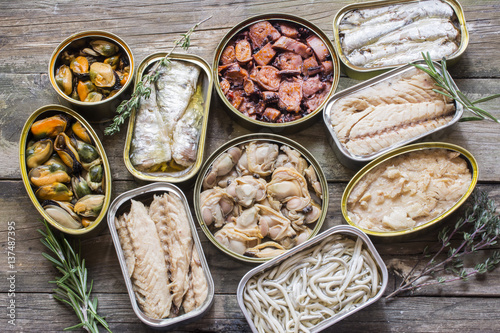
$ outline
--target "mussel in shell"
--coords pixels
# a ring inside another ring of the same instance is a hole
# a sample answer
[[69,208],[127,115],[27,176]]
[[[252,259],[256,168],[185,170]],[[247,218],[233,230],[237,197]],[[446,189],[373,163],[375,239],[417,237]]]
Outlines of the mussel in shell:
[[74,207],[71,203],[67,202],[63,202],[51,200],[44,202],[43,207],[46,213],[57,222],[61,225],[68,228],[77,229],[81,228],[82,226],[81,218],[73,211]]
[[105,195],[87,195],[77,201],[74,208],[75,213],[84,217],[97,217],[102,209],[104,203]]
[[46,162],[50,157],[53,151],[53,143],[49,138],[44,140],[38,141],[32,144],[27,148],[26,153],[26,163],[29,169],[34,168]]
[[58,164],[46,165],[44,164],[30,170],[28,177],[33,185],[38,187],[51,184],[56,182],[63,183],[68,183],[71,179],[67,172],[66,166]]
[[67,201],[71,201],[73,197],[73,192],[64,184],[59,182],[55,182],[48,185],[44,185],[40,187],[36,190],[35,195],[39,200],[44,200]]

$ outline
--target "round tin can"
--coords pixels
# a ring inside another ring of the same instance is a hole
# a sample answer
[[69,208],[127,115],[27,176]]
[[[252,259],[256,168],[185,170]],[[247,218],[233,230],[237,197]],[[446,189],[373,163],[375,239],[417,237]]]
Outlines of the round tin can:
[[304,159],[313,167],[316,174],[322,190],[321,209],[321,214],[316,222],[308,239],[314,237],[320,230],[323,224],[327,214],[329,199],[329,194],[327,180],[319,164],[312,154],[299,144],[291,139],[275,134],[265,133],[259,134],[248,134],[234,139],[226,143],[217,149],[208,159],[204,164],[196,180],[194,188],[194,208],[197,220],[206,236],[215,246],[228,255],[236,259],[247,262],[256,263],[261,263],[272,259],[272,257],[262,258],[246,256],[235,252],[229,249],[217,241],[212,232],[204,221],[201,210],[201,201],[200,196],[203,189],[203,181],[206,175],[210,170],[214,161],[223,153],[232,147],[248,144],[253,141],[264,141],[281,145],[285,145],[299,152]]
[[[348,184],[342,195],[341,206],[342,213],[347,223],[361,230],[369,235],[387,239],[398,237],[398,238],[404,238],[413,236],[417,233],[436,225],[449,216],[463,204],[471,194],[477,184],[478,176],[478,165],[476,160],[470,152],[459,146],[452,144],[441,142],[429,142],[425,143],[419,143],[401,147],[391,151],[383,155],[372,161],[355,174]],[[412,152],[431,149],[444,149],[459,153],[462,158],[466,161],[471,174],[471,182],[467,190],[456,203],[439,216],[429,221],[409,229],[385,232],[381,231],[375,231],[362,228],[352,221],[349,215],[347,204],[349,197],[353,190],[360,180],[371,172],[377,167],[383,163],[388,161],[398,156]]]
[[[325,33],[321,29],[305,19],[295,16],[287,14],[264,14],[251,17],[241,22],[232,28],[223,38],[217,47],[212,68],[215,88],[229,115],[239,124],[255,132],[263,129],[267,129],[276,133],[291,133],[296,132],[308,127],[315,120],[315,116],[319,114],[328,100],[335,91],[337,87],[340,75],[340,66],[338,58],[332,43]],[[258,22],[267,20],[272,21],[282,21],[298,25],[306,28],[313,32],[323,42],[331,56],[333,71],[332,84],[329,92],[325,97],[324,101],[315,110],[304,117],[293,121],[281,123],[273,123],[256,120],[245,115],[232,105],[225,95],[220,85],[218,72],[220,59],[227,44],[242,30]]]
[[[160,181],[174,183],[190,182],[199,170],[203,162],[203,158],[205,147],[208,121],[213,83],[210,66],[201,58],[195,55],[186,54],[172,53],[169,57],[170,60],[183,61],[196,65],[200,68],[200,76],[198,84],[201,84],[203,99],[203,117],[201,123],[196,156],[196,160],[194,164],[181,171],[173,172],[150,172],[138,170],[132,163],[130,156],[132,152],[132,141],[136,124],[137,109],[133,109],[129,119],[126,138],[123,155],[125,165],[127,169],[135,178],[147,181]],[[166,51],[149,55],[142,61],[138,67],[135,82],[136,86],[141,80],[141,79],[152,66],[166,56]]]
[[[20,139],[19,150],[19,155],[20,167],[23,183],[30,199],[37,210],[53,227],[67,234],[77,236],[84,236],[86,237],[95,235],[106,225],[101,221],[105,219],[107,210],[111,201],[111,196],[112,186],[110,167],[105,151],[96,133],[84,118],[74,111],[66,107],[59,105],[46,105],[36,110],[27,120],[22,130]],[[88,227],[77,229],[68,228],[60,224],[47,214],[37,197],[28,177],[28,170],[26,160],[26,151],[28,142],[32,139],[32,134],[30,131],[32,125],[35,121],[61,113],[81,123],[90,135],[102,161],[103,169],[103,187],[102,191],[105,196],[101,211],[95,220]]]
[[[95,30],[91,31],[85,31],[77,33],[67,38],[59,44],[52,54],[49,62],[48,71],[50,81],[53,87],[63,102],[64,102],[81,114],[90,122],[104,122],[112,119],[115,115],[116,109],[123,99],[128,98],[132,84],[134,71],[135,67],[132,52],[130,48],[121,38],[114,34],[104,31]],[[62,91],[57,84],[55,78],[57,68],[59,64],[59,55],[66,49],[73,45],[89,39],[102,39],[116,44],[120,47],[120,52],[124,52],[129,61],[130,70],[129,71],[129,78],[122,88],[112,97],[96,102],[85,102],[71,98]]]

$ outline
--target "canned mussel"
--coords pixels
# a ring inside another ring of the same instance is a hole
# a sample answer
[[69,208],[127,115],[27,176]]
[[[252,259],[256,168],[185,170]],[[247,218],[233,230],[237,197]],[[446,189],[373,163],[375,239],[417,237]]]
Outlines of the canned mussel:
[[30,198],[37,209],[46,220],[54,227],[68,234],[77,235],[87,234],[98,227],[105,215],[111,199],[111,180],[110,169],[104,149],[96,134],[87,122],[78,114],[72,110],[58,105],[48,105],[37,110],[29,117],[24,126],[20,140],[20,164],[23,182]]
[[196,180],[194,191],[194,207],[199,224],[209,240],[223,252],[239,260],[256,263],[263,262],[283,253],[317,234],[325,219],[328,206],[328,189],[326,179],[317,161],[305,148],[290,139],[274,134],[250,134],[232,140],[220,147],[205,163]]
[[351,4],[341,9],[336,15],[333,21],[333,26],[335,46],[343,68],[347,75],[355,79],[366,79],[377,75],[389,69],[414,61],[421,59],[421,53],[429,52],[432,59],[439,60],[446,57],[449,66],[456,63],[467,47],[469,41],[469,37],[462,7],[457,0],[426,0],[422,1],[408,0],[383,0]]
[[437,224],[447,217],[466,201],[472,192],[477,182],[478,176],[478,166],[476,160],[468,151],[463,148],[449,143],[429,142],[401,147],[382,156],[368,164],[353,177],[343,193],[341,207],[343,216],[349,224],[360,229],[369,235],[388,239],[400,236],[409,237],[413,236],[417,233]]
[[[150,98],[141,100],[140,108],[132,111],[129,122],[124,150],[124,162],[129,172],[138,179],[150,181],[165,181],[173,183],[185,182],[193,178],[200,168],[203,161],[211,95],[213,82],[209,65],[202,59],[194,55],[177,54],[173,53],[169,57],[170,61],[167,68],[159,68],[159,77],[156,83],[147,86],[151,91]],[[136,86],[143,76],[157,69],[158,63],[167,53],[157,53],[149,56],[141,62],[137,72]]]
[[252,130],[257,131],[264,128],[276,132],[292,132],[305,128],[320,111],[336,89],[340,75],[338,58],[328,37],[316,26],[304,19],[287,14],[265,14],[246,19],[231,29],[218,45],[212,69],[216,89],[228,112],[236,121]]
[[319,332],[377,301],[385,291],[388,281],[388,273],[387,268],[368,236],[358,229],[350,226],[344,225],[333,227],[282,255],[249,271],[240,281],[237,291],[238,303],[253,332]]
[[49,77],[55,91],[77,111],[81,113],[87,120],[94,122],[105,122],[114,116],[116,108],[123,99],[130,89],[134,70],[134,63],[132,53],[127,44],[119,37],[111,33],[103,31],[86,31],[72,35],[59,44],[52,55],[49,64]]
[[139,319],[152,328],[171,329],[179,325],[183,325],[201,318],[212,306],[214,294],[214,284],[186,198],[181,190],[174,185],[166,183],[154,183],[122,193],[114,200],[110,207],[107,220],[133,309]]

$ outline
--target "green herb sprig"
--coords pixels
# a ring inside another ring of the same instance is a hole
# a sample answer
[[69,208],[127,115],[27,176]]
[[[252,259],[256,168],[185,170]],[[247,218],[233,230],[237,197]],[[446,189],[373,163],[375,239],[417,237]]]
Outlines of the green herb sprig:
[[137,109],[140,105],[140,101],[142,97],[148,99],[152,90],[146,86],[157,81],[161,72],[161,68],[165,68],[169,66],[170,62],[169,58],[175,49],[179,46],[186,51],[188,50],[191,44],[191,36],[198,26],[211,18],[211,16],[197,23],[190,29],[186,33],[182,34],[180,38],[175,41],[173,46],[170,50],[161,60],[157,62],[148,74],[142,77],[142,79],[138,82],[130,99],[122,101],[116,110],[117,115],[113,118],[112,122],[104,131],[104,135],[112,135],[120,131],[120,127],[130,115],[133,109]]
[[499,123],[500,121],[495,117],[485,110],[475,105],[500,97],[500,94],[496,94],[479,99],[475,101],[472,101],[457,88],[447,70],[446,60],[443,58],[441,61],[441,70],[437,70],[431,58],[429,53],[421,53],[427,66],[428,67],[413,63],[410,64],[425,72],[435,80],[437,86],[445,90],[433,89],[436,92],[453,99],[464,106],[464,108],[470,111],[475,116],[463,117],[459,121],[467,121],[490,120]]
[[[424,250],[424,255],[403,278],[402,282],[396,290],[385,298],[390,298],[407,291],[413,291],[418,288],[461,280],[465,281],[474,275],[483,274],[496,268],[500,262],[500,251],[494,251],[488,258],[471,268],[464,267],[463,258],[469,255],[497,244],[500,236],[500,217],[496,212],[495,203],[483,192],[474,192],[471,197],[471,202],[465,211],[465,215],[457,221],[453,228],[445,227],[438,236],[440,248],[433,256],[427,255],[428,249]],[[430,258],[417,274],[417,269],[424,260]],[[455,239],[460,239],[458,245],[454,246]],[[452,277],[443,277],[447,273],[452,273]],[[445,258],[441,260],[437,259],[446,254]]]
[[91,293],[93,285],[93,280],[90,281],[90,286],[88,286],[88,275],[84,260],[80,255],[80,249],[77,254],[71,245],[63,236],[57,237],[50,229],[46,221],[43,220],[47,231],[37,230],[43,237],[41,241],[53,254],[54,256],[44,253],[41,254],[53,264],[62,275],[55,280],[49,282],[57,285],[53,297],[58,300],[68,305],[74,310],[81,323],[66,328],[63,330],[73,330],[83,328],[88,332],[97,333],[99,332],[98,324],[101,324],[107,331],[111,332],[107,323],[104,318],[97,313],[98,301],[97,297],[91,298]]

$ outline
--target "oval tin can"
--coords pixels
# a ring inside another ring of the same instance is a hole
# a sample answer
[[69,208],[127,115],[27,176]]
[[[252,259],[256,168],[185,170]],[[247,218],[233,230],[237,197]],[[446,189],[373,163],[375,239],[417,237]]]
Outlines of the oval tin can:
[[[152,183],[141,187],[130,190],[121,194],[114,199],[110,207],[107,217],[108,226],[110,230],[113,242],[117,255],[133,310],[139,319],[145,324],[152,328],[157,329],[170,330],[178,326],[187,324],[197,320],[204,316],[211,307],[213,303],[214,293],[214,284],[197,231],[187,200],[183,192],[179,188],[172,184],[164,183]],[[153,195],[161,195],[165,193],[172,193],[180,198],[184,205],[188,218],[194,245],[198,253],[208,286],[207,296],[203,304],[189,312],[176,317],[160,319],[149,318],[140,308],[137,302],[131,278],[129,276],[127,265],[116,228],[114,220],[119,216],[130,211],[131,199],[139,201],[148,206],[153,200]]]
[[[94,130],[82,116],[76,112],[66,107],[59,105],[46,105],[36,110],[27,120],[22,130],[19,146],[19,156],[22,179],[28,195],[35,207],[43,217],[55,228],[67,234],[75,236],[83,236],[87,237],[96,235],[102,229],[105,224],[100,222],[105,218],[107,210],[111,201],[112,184],[110,166],[103,146]],[[75,229],[65,227],[61,225],[48,215],[35,195],[35,192],[29,180],[25,154],[27,145],[31,138],[30,128],[34,122],[43,118],[51,116],[62,113],[80,122],[89,133],[92,138],[102,160],[104,172],[104,178],[103,182],[105,199],[101,210],[95,221],[89,226],[85,228]]]
[[[407,63],[402,63],[398,65],[384,66],[367,68],[354,65],[348,59],[341,45],[339,29],[340,22],[345,16],[349,12],[362,9],[375,8],[408,3],[415,2],[419,2],[414,0],[383,0],[379,1],[372,1],[350,4],[340,9],[333,19],[333,24],[334,46],[340,59],[342,70],[351,78],[359,80],[365,80],[381,74],[389,70]],[[457,62],[465,51],[469,42],[469,35],[466,24],[463,8],[457,0],[441,0],[451,6],[456,16],[458,27],[461,33],[460,44],[457,50],[451,56],[447,57],[447,63],[450,67]]]
[[351,226],[343,225],[338,226],[334,226],[302,244],[279,256],[259,266],[254,268],[244,275],[240,281],[237,290],[237,297],[238,303],[253,333],[261,332],[256,327],[252,319],[252,316],[247,309],[244,302],[244,293],[246,285],[251,278],[263,272],[268,271],[279,265],[288,259],[292,260],[296,255],[300,254],[300,252],[319,244],[323,241],[336,235],[341,235],[355,238],[359,237],[373,258],[381,276],[380,289],[375,296],[351,310],[339,313],[329,318],[310,328],[310,332],[319,332],[329,327],[351,315],[376,302],[381,298],[388,284],[388,274],[387,267],[377,251],[375,247],[367,235],[358,229]]
[[[49,79],[53,87],[61,99],[72,107],[86,119],[91,122],[98,122],[100,123],[108,121],[116,115],[116,109],[123,100],[129,97],[129,93],[131,89],[134,76],[135,65],[132,52],[129,46],[121,38],[114,34],[109,32],[96,30],[86,31],[77,33],[67,38],[59,44],[52,54],[50,58],[48,69]],[[103,39],[118,44],[120,50],[126,54],[129,60],[130,69],[128,80],[118,93],[111,97],[98,102],[84,102],[74,99],[67,95],[60,89],[55,80],[56,67],[59,63],[58,59],[60,54],[74,43],[83,40],[95,38]]]
[[[419,143],[406,146],[391,151],[384,155],[379,157],[368,164],[355,174],[346,187],[343,193],[341,203],[341,208],[343,216],[347,223],[354,227],[358,228],[370,236],[375,236],[381,238],[389,239],[393,238],[398,239],[409,238],[422,231],[431,227],[435,226],[449,216],[461,206],[473,192],[478,180],[478,165],[476,160],[470,152],[463,148],[453,144],[441,142],[428,142],[424,143]],[[379,165],[397,156],[403,155],[408,153],[428,149],[444,149],[460,153],[460,155],[466,161],[472,176],[471,183],[466,191],[454,205],[439,216],[425,223],[418,225],[413,228],[398,231],[384,232],[365,229],[358,226],[350,219],[348,211],[347,204],[350,195],[356,185],[364,176],[368,174]]]
[[[343,165],[351,169],[358,169],[365,165],[369,162],[393,149],[418,141],[431,138],[432,140],[436,140],[450,130],[459,121],[463,114],[464,110],[462,104],[455,102],[455,112],[452,119],[448,122],[436,128],[408,139],[402,140],[369,155],[356,155],[350,152],[340,141],[333,127],[330,114],[333,107],[336,102],[344,98],[349,98],[351,95],[363,90],[392,79],[409,71],[414,70],[414,66],[407,64],[360,83],[335,94],[331,98],[327,103],[323,112],[323,120],[330,134],[328,140],[336,156]],[[417,61],[415,63],[426,67],[425,61]],[[434,63],[436,70],[441,70],[441,65],[438,63]],[[458,89],[455,83],[451,81],[451,85]]]
[[207,159],[199,173],[194,186],[194,207],[196,218],[207,238],[219,249],[226,254],[236,259],[247,262],[254,263],[260,263],[268,261],[272,258],[261,258],[245,256],[232,251],[218,242],[203,219],[200,207],[201,203],[200,199],[200,195],[202,191],[203,180],[214,162],[219,156],[230,148],[254,141],[266,141],[282,145],[286,145],[298,151],[306,159],[309,164],[313,166],[322,189],[322,199],[321,214],[316,223],[309,238],[319,233],[327,214],[329,199],[329,194],[327,180],[319,164],[313,155],[302,146],[296,142],[280,135],[268,133],[262,133],[258,134],[247,134],[229,141],[220,147]]
[[[333,45],[328,37],[321,29],[310,22],[302,18],[287,14],[272,13],[268,14],[263,14],[248,18],[234,26],[223,38],[218,45],[216,49],[212,69],[215,89],[221,100],[227,113],[239,124],[255,132],[265,129],[269,130],[275,133],[293,133],[306,128],[312,124],[315,120],[315,116],[320,113],[327,101],[337,88],[340,76],[340,64]],[[244,115],[229,102],[221,88],[219,80],[218,68],[221,56],[227,44],[242,30],[258,22],[268,20],[285,21],[305,27],[310,30],[320,38],[327,48],[331,56],[333,68],[333,79],[331,88],[329,93],[317,109],[304,117],[290,122],[280,123],[272,123],[252,119]]]
[[[196,65],[201,69],[200,73],[199,84],[201,84],[204,99],[203,104],[203,117],[199,134],[197,151],[195,163],[185,169],[178,172],[147,172],[136,169],[132,163],[130,156],[132,149],[132,143],[136,121],[137,110],[133,109],[129,121],[123,155],[125,165],[127,169],[135,178],[147,181],[161,181],[173,183],[180,183],[192,180],[202,165],[206,141],[207,129],[211,98],[213,81],[211,74],[210,66],[201,58],[195,55],[172,53],[169,57],[169,59],[188,62]],[[154,64],[167,55],[166,51],[150,55],[145,58],[138,67],[136,77],[136,85],[141,82],[140,78],[144,75],[147,70],[151,68]]]

